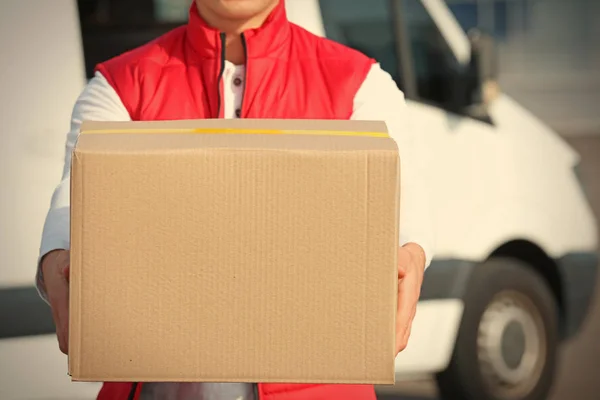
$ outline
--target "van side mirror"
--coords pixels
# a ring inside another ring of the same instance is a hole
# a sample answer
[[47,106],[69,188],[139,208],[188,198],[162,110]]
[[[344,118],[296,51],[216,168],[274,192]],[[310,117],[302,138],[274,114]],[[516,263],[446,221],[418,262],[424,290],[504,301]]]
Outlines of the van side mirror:
[[497,56],[494,38],[492,36],[477,29],[469,31],[468,35],[472,50],[469,70],[471,94],[471,103],[468,108],[469,114],[475,117],[483,118],[487,117],[489,104],[497,97],[500,92],[498,81],[498,73]]

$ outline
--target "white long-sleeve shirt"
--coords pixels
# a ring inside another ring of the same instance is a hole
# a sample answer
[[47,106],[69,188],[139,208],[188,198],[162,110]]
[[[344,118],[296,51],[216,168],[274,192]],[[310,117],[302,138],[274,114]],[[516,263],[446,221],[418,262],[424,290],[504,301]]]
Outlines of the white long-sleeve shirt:
[[[434,239],[429,211],[428,187],[422,174],[421,155],[423,148],[418,145],[420,132],[413,131],[410,127],[410,118],[404,96],[390,75],[382,69],[378,63],[374,65],[355,96],[352,120],[382,120],[386,122],[389,133],[399,146],[401,167],[400,232],[400,246],[413,241],[424,249],[427,267],[433,256]],[[70,131],[67,135],[65,163],[62,178],[53,195],[42,236],[39,259],[52,250],[69,248],[70,208],[70,174],[71,154],[78,136],[81,123],[85,120],[106,121],[130,121],[130,116],[117,93],[100,73],[96,73],[87,85],[76,102],[72,115]],[[252,400],[252,391],[248,385],[238,384],[144,384],[142,400],[220,400],[225,399]],[[227,63],[224,72],[224,109],[226,118],[237,118],[244,90],[244,67]],[[38,267],[37,286],[41,296],[46,300],[46,296]]]

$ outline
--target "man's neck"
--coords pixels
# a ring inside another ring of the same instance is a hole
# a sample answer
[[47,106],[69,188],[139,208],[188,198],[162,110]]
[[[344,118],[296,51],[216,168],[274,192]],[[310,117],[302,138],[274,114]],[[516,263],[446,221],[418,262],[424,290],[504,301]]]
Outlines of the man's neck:
[[241,35],[244,31],[257,28],[261,26],[276,6],[278,2],[274,2],[273,6],[269,8],[249,19],[240,20],[226,19],[212,13],[210,9],[206,9],[197,2],[198,12],[208,25],[226,34],[226,60],[236,65],[242,65],[246,62],[244,47],[242,42]]

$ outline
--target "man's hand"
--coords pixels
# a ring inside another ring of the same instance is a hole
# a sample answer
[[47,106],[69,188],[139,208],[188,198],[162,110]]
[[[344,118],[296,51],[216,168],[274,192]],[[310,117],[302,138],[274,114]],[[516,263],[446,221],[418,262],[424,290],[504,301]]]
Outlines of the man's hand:
[[67,354],[68,350],[69,303],[69,251],[65,250],[55,250],[45,255],[42,261],[41,267],[46,291],[51,308],[60,349],[63,353]]
[[414,318],[422,284],[425,264],[425,254],[422,248],[418,245],[414,243],[409,243],[399,249],[398,258],[398,305],[396,323],[396,355],[406,348],[411,331],[412,322]]

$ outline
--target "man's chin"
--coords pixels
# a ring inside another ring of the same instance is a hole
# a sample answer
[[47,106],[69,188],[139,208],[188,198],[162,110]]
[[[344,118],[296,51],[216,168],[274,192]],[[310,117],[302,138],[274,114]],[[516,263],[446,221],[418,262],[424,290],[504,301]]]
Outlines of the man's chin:
[[212,2],[214,9],[222,18],[226,18],[232,20],[247,20],[255,17],[263,13],[267,10],[274,7],[277,1],[269,0],[198,0],[203,1]]

